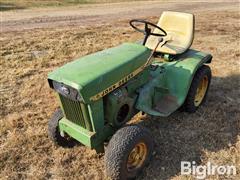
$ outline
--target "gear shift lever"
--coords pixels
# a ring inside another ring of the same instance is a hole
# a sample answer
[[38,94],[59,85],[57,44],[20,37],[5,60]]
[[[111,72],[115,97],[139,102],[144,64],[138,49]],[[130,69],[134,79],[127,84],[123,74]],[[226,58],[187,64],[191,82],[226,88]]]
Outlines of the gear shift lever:
[[161,42],[163,42],[163,38],[161,37],[159,37],[158,40],[158,42],[156,46],[152,51],[149,57],[148,58],[147,62],[145,63],[144,68],[148,66],[151,62],[152,57],[154,54],[154,53],[158,47]]

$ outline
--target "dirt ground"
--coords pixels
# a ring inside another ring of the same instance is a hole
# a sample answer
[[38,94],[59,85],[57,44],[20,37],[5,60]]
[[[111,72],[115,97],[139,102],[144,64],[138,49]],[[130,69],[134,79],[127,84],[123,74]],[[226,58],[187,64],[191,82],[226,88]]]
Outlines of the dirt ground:
[[[211,53],[214,57],[211,65],[213,76],[207,102],[196,113],[192,114],[177,112],[167,118],[157,118],[153,120],[149,117],[137,115],[134,119],[151,129],[155,142],[155,150],[151,163],[142,173],[138,179],[172,179],[177,180],[194,179],[193,176],[180,176],[180,161],[196,161],[198,165],[204,165],[209,161],[214,164],[221,165],[235,165],[237,169],[237,176],[209,176],[208,179],[240,179],[240,85],[240,65],[239,61],[240,51],[239,44],[240,22],[239,5],[238,1],[225,3],[212,1],[208,3],[193,2],[189,3],[162,3],[149,5],[144,2],[136,4],[119,3],[119,8],[115,5],[90,5],[83,11],[78,10],[77,7],[67,7],[65,11],[61,8],[57,10],[53,8],[22,10],[1,12],[0,53],[0,163],[0,179],[107,179],[104,170],[103,155],[97,155],[94,151],[80,145],[70,149],[66,149],[54,146],[47,136],[47,123],[51,115],[58,106],[54,93],[47,85],[47,74],[58,67],[78,57],[88,54],[129,41],[135,41],[141,39],[142,35],[129,28],[128,21],[132,18],[143,18],[156,22],[162,10],[175,10],[191,12],[196,16],[195,38],[192,48]],[[43,16],[47,11],[47,17]],[[62,14],[63,10],[66,14]]]
[[42,28],[51,28],[71,26],[84,27],[88,27],[94,25],[108,25],[112,24],[117,21],[128,19],[137,18],[145,18],[151,16],[159,16],[163,10],[184,11],[195,11],[212,9],[216,10],[220,8],[222,10],[230,8],[235,4],[236,6],[236,2],[232,1],[211,1],[207,3],[195,0],[190,3],[185,0],[180,2],[176,1],[171,2],[160,0],[162,1],[151,1],[129,2],[125,2],[109,4],[85,4],[67,7],[60,7],[36,8],[3,12],[1,16],[1,32],[17,31],[21,31],[29,29]]

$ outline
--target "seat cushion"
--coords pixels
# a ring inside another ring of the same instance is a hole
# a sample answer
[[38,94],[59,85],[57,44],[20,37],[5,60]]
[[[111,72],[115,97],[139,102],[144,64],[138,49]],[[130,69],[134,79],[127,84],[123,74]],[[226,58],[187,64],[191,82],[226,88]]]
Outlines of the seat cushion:
[[[168,11],[164,11],[161,16],[157,25],[163,29],[167,32],[167,36],[164,39],[163,43],[160,44],[156,50],[158,52],[175,55],[176,54],[180,54],[186,51],[191,45],[193,40],[194,34],[194,16],[193,14],[177,12]],[[158,37],[154,36],[149,36],[149,37],[146,43],[146,46],[151,49],[154,49],[157,44],[158,40]],[[155,33],[159,33],[159,31],[156,27],[153,32]],[[160,45],[164,44],[162,47]]]

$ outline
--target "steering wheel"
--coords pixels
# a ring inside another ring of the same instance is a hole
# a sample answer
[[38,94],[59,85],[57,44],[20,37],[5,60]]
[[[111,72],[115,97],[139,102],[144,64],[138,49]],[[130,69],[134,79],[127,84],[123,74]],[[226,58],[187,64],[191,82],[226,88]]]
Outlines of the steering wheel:
[[[143,44],[144,46],[146,42],[148,37],[151,35],[159,37],[163,37],[167,35],[166,31],[164,30],[160,27],[152,23],[145,20],[139,19],[134,19],[129,22],[129,23],[131,27],[135,29],[135,30],[140,32],[144,34],[145,35],[144,37]],[[151,26],[158,29],[159,31],[160,29],[160,33],[155,33],[151,32],[151,28],[148,27]],[[144,29],[139,29],[141,28],[136,27],[135,23],[139,23],[144,24]]]

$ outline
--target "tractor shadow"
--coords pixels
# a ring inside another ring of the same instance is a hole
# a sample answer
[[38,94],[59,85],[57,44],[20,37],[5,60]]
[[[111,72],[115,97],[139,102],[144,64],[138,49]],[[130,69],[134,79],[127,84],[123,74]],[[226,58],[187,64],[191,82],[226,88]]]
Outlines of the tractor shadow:
[[[196,113],[190,114],[179,111],[167,118],[158,118],[144,117],[145,120],[139,123],[147,127],[152,132],[155,143],[155,147],[152,160],[146,169],[138,179],[164,179],[162,180],[170,179],[177,175],[180,175],[181,171],[181,161],[195,161],[197,165],[210,161],[206,156],[206,152],[217,152],[223,149],[228,149],[235,146],[237,141],[237,136],[240,135],[240,118],[240,112],[239,108],[240,96],[239,88],[240,78],[239,74],[223,78],[213,76],[206,103],[200,107]],[[222,157],[218,155],[217,158],[221,159]]]

